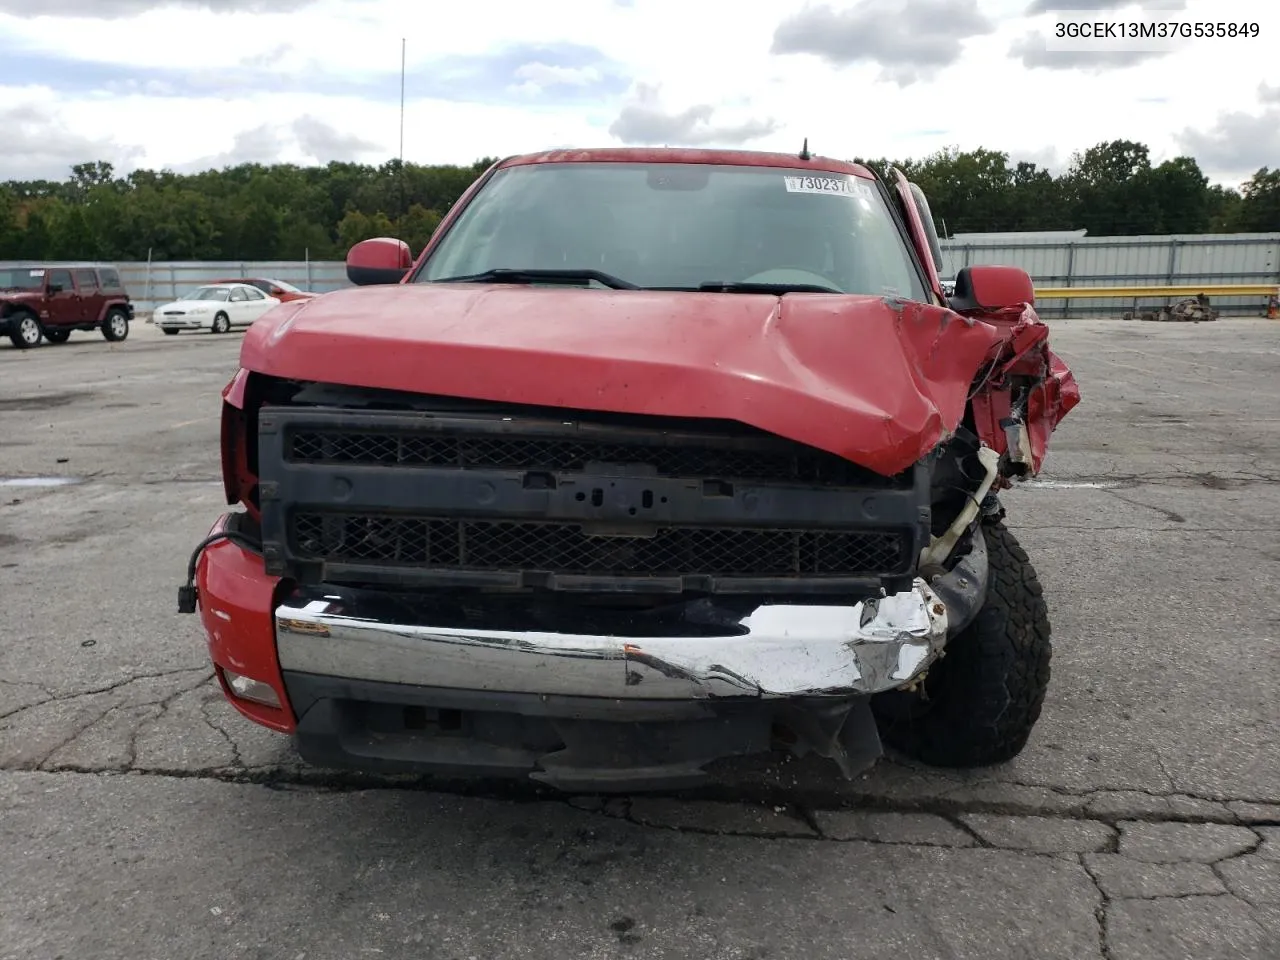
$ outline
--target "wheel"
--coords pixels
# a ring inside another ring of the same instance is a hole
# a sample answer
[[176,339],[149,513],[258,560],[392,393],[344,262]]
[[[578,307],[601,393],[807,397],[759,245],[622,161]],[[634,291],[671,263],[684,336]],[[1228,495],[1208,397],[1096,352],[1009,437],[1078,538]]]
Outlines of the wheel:
[[67,342],[71,334],[70,330],[51,330],[46,328],[44,331],[44,337],[52,344],[59,344]]
[[179,330],[175,328],[161,328],[163,333],[166,335],[173,336],[178,334]]
[[943,657],[931,667],[917,692],[895,691],[877,696],[872,702],[885,743],[924,763],[939,767],[982,767],[1007,761],[1020,754],[1039,718],[1050,678],[1051,630],[1041,584],[1026,552],[1002,521],[982,527],[988,549],[989,581],[986,601],[971,624],[949,641]]
[[14,346],[21,349],[25,349],[37,346],[42,338],[43,331],[38,319],[35,315],[28,313],[21,313],[10,319],[10,339]]
[[108,341],[117,342],[125,340],[129,332],[129,321],[125,311],[113,307],[107,314],[102,323],[102,334]]
[[227,333],[230,329],[230,324],[229,317],[224,313],[219,312],[214,318],[211,331],[215,334],[220,334]]

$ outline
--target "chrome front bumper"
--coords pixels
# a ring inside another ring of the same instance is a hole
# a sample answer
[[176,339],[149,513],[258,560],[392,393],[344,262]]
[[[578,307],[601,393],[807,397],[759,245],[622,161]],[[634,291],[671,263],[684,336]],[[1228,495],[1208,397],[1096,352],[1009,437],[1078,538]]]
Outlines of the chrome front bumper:
[[957,596],[955,585],[917,579],[911,591],[842,606],[762,605],[714,635],[615,636],[504,630],[445,628],[427,623],[385,621],[360,614],[360,605],[334,591],[299,592],[275,610],[278,655],[282,671],[349,679],[423,686],[437,689],[627,700],[702,700],[727,697],[781,698],[870,694],[907,685],[937,658],[954,623],[942,596]]

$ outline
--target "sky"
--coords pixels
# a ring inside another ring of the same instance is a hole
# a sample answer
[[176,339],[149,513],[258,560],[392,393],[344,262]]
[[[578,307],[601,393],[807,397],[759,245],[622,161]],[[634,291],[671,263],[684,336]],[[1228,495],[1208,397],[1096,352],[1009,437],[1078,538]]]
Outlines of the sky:
[[[1061,173],[1074,152],[1113,138],[1147,143],[1154,162],[1191,154],[1213,181],[1235,186],[1262,166],[1280,167],[1280,7],[1272,0],[849,0],[824,4],[805,0],[486,0],[476,3],[417,0],[0,0],[0,42],[7,68],[0,77],[0,179],[65,178],[72,163],[105,159],[122,172],[141,167],[189,172],[243,162],[384,162],[400,152],[401,54],[405,57],[404,156],[409,162],[469,164],[480,158],[557,148],[642,144],[798,151],[806,138],[815,153],[835,157],[919,158],[946,147],[995,149]],[[1087,20],[1258,24],[1258,35],[1159,42],[1114,39],[1071,44],[1054,38],[1056,23]]]

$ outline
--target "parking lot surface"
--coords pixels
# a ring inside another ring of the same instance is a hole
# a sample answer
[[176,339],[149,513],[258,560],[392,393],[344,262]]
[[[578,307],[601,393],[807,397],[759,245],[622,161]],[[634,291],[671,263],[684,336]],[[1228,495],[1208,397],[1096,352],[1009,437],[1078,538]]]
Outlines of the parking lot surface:
[[1052,684],[1042,719],[1023,755],[1005,767],[963,774],[928,771],[894,758],[849,783],[823,763],[762,761],[735,768],[716,789],[693,797],[570,798],[517,789],[477,793],[419,781],[382,781],[302,767],[283,738],[255,727],[230,710],[213,684],[198,620],[174,612],[189,552],[224,507],[218,459],[219,391],[235,369],[239,336],[164,336],[140,322],[121,345],[87,334],[26,352],[0,346],[0,913],[0,958],[482,958],[497,957],[884,958],[1271,958],[1280,957],[1280,605],[1280,323],[1251,319],[1188,324],[1072,320],[1053,324],[1056,347],[1076,371],[1084,399],[1056,434],[1042,479],[1005,495],[1011,524],[1039,567],[1056,633]]

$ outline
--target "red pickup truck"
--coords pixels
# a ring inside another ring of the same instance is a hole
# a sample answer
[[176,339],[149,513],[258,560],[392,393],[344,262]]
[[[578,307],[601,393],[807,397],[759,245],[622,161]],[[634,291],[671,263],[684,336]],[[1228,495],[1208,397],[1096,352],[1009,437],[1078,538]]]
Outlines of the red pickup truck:
[[371,770],[528,777],[561,789],[638,790],[699,784],[731,758],[780,750],[826,756],[848,777],[874,762],[887,743],[933,765],[970,766],[1002,762],[1021,752],[1038,718],[1050,675],[1050,624],[1034,568],[1005,522],[998,491],[1040,470],[1052,432],[1080,398],[1072,373],[1050,349],[1027,273],[1007,266],[962,269],[948,298],[939,285],[940,246],[924,194],[899,173],[798,154],[635,148],[548,152],[505,159],[486,171],[457,202],[417,259],[396,239],[365,240],[348,253],[349,289],[275,308],[245,335],[238,371],[223,393],[222,465],[228,505],[191,557],[178,609],[202,616],[216,673],[230,703],[249,719],[291,736],[306,761]]

